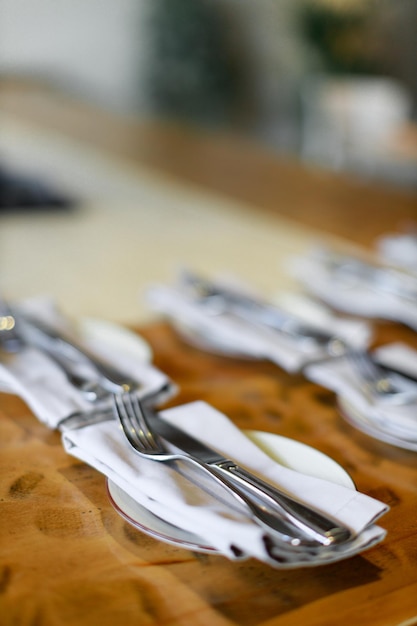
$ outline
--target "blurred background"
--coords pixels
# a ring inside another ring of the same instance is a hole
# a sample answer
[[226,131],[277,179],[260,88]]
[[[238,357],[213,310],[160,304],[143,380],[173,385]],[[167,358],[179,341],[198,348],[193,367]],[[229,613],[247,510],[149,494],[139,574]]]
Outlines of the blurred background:
[[349,171],[355,175],[417,189],[416,155],[417,149],[417,0],[234,0],[42,0],[0,0],[0,77],[16,77],[47,82],[72,95],[119,114],[172,119],[188,125],[223,129],[248,136],[276,151],[328,169]]

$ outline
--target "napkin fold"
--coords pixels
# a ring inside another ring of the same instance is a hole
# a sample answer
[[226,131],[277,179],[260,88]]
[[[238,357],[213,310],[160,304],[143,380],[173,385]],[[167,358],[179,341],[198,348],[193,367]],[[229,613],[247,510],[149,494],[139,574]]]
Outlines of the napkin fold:
[[[369,388],[351,358],[347,356],[337,359],[325,361],[308,366],[305,371],[306,377],[315,382],[335,392],[344,406],[348,405],[354,412],[356,425],[360,426],[374,437],[391,442],[395,445],[417,450],[417,383],[393,373],[390,377],[397,387],[410,395],[410,400],[404,404],[399,403],[393,398],[381,396],[377,397],[369,392]],[[401,354],[405,354],[409,360],[411,348],[396,344],[384,347],[375,353],[375,360],[389,366],[391,364],[401,368]]]
[[348,276],[342,277],[341,273],[332,269],[328,261],[332,253],[320,248],[316,248],[306,255],[292,260],[289,264],[290,270],[308,291],[336,310],[346,313],[371,318],[379,318],[402,322],[412,328],[417,330],[417,301],[378,288],[364,276]]
[[[228,313],[216,313],[189,297],[182,289],[164,286],[154,286],[148,290],[147,296],[148,302],[152,309],[166,316],[184,337],[198,347],[232,356],[270,360],[289,372],[298,372],[308,363],[326,356],[326,351],[312,340],[300,340],[262,325],[253,323]],[[345,322],[328,314],[324,323],[316,317],[310,322],[318,330],[331,331],[352,347],[365,347],[370,341],[370,329],[365,323]],[[308,318],[304,315],[300,317],[300,322],[306,322]]]

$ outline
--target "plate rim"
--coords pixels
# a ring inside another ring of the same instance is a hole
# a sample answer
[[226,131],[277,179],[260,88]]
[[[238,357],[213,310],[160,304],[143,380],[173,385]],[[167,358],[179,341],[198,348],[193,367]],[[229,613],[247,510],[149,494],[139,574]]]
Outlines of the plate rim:
[[359,430],[366,435],[381,442],[403,449],[415,452],[417,451],[417,442],[414,444],[382,430],[377,427],[363,421],[367,417],[362,417],[361,411],[352,405],[345,396],[338,396],[337,401],[339,412],[343,419],[353,427]]

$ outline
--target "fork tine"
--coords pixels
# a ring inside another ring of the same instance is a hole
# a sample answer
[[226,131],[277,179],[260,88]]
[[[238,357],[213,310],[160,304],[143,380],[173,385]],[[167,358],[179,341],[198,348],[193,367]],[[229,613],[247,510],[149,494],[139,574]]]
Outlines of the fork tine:
[[127,393],[115,394],[114,398],[116,414],[120,421],[127,437],[132,446],[138,451],[144,453],[158,451],[161,447],[157,442],[147,423],[140,401],[136,394]]
[[130,394],[123,394],[122,401],[124,401],[124,405],[128,414],[131,426],[135,431],[141,442],[143,448],[151,451],[155,450],[155,443],[151,432],[145,419],[137,396]]
[[127,411],[125,403],[122,398],[120,394],[113,394],[113,405],[116,416],[122,426],[125,435],[132,447],[138,450],[142,450],[142,444],[140,438],[139,438],[135,428],[132,426],[128,411]]

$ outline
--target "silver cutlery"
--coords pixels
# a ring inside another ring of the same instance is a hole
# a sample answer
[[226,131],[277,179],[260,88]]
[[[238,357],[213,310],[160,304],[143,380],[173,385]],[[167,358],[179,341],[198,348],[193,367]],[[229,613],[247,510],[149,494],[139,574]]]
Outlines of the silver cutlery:
[[344,353],[346,349],[345,341],[331,333],[321,330],[266,302],[217,284],[188,271],[183,271],[181,278],[182,285],[191,292],[193,298],[213,314],[230,313],[248,321],[271,329],[289,337],[299,343],[314,344],[324,349],[331,355],[337,356]]
[[[233,496],[235,503],[248,510],[255,521],[269,532],[278,536],[279,540],[296,548],[323,548],[344,543],[352,538],[352,532],[348,529],[284,492],[262,480],[187,434],[183,431],[159,417],[151,407],[153,403],[144,398],[140,399],[136,393],[114,394],[114,412],[122,427],[127,439],[134,450],[143,457],[167,463],[182,473],[181,467],[174,462],[181,460],[213,479],[216,485],[227,489],[227,494]],[[211,494],[210,484],[200,480],[196,483]],[[192,475],[188,471],[185,476],[192,480]],[[174,448],[174,453],[169,450],[170,446]]]
[[[368,352],[362,351],[351,351],[346,355],[355,370],[362,380],[365,388],[373,399],[386,401],[394,405],[406,405],[417,401],[417,383],[414,390],[410,380],[384,366],[379,365]],[[402,379],[406,384],[401,385]]]
[[[109,395],[109,391],[102,386],[96,379],[92,379],[91,376],[85,376],[75,370],[73,361],[56,351],[48,350],[46,346],[43,346],[42,350],[60,369],[64,374],[70,384],[81,392],[89,401],[97,401]],[[17,323],[15,317],[6,303],[0,300],[0,347],[4,352],[13,353],[17,353],[23,350],[27,346],[32,345],[30,340]]]
[[359,281],[366,282],[367,285],[375,291],[383,292],[398,296],[412,301],[417,303],[417,281],[416,277],[394,268],[374,265],[358,258],[338,254],[327,251],[322,251],[320,257],[323,261],[326,268],[332,272],[333,277],[348,283]]
[[[37,317],[30,316],[10,306],[6,300],[0,297],[0,346],[3,351],[10,352],[18,352],[26,346],[34,346],[47,355],[61,370],[65,375],[70,384],[83,393],[86,398],[93,402],[101,400],[109,396],[112,392],[142,389],[140,383],[89,350],[74,338]],[[88,371],[82,374],[82,365],[88,366]]]
[[[49,323],[39,318],[20,311],[13,311],[13,315],[16,321],[15,327],[23,341],[30,345],[33,345],[44,351],[53,358],[58,361],[61,366],[66,368],[72,378],[72,382],[86,391],[93,394],[101,391],[108,394],[122,391],[137,390],[141,388],[140,384],[126,373],[115,367],[92,351],[87,348],[67,333],[54,327]],[[93,369],[96,375],[96,380],[87,379],[84,383],[76,383],[77,375],[70,368],[71,363],[83,363]]]

